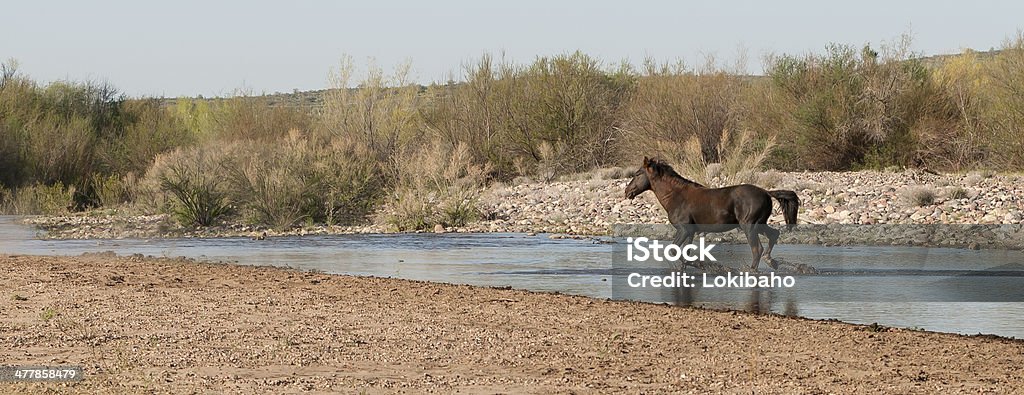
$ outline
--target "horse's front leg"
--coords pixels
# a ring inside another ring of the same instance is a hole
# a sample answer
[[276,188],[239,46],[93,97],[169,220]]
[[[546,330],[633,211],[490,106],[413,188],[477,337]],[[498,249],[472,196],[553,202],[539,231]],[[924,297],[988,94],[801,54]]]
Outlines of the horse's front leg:
[[[691,243],[696,232],[693,227],[686,225],[676,225],[677,231],[672,243],[681,248],[682,248]],[[687,264],[684,258],[680,258],[679,262],[679,269],[681,270]],[[702,268],[699,264],[690,264],[698,269]]]

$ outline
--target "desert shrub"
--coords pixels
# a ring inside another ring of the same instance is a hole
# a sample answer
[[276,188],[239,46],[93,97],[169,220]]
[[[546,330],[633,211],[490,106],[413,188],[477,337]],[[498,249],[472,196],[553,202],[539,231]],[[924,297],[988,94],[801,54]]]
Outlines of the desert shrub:
[[566,159],[567,147],[564,143],[557,143],[553,145],[546,141],[539,144],[536,149],[539,159],[536,164],[533,171],[539,181],[547,183],[556,180],[558,176],[564,173],[571,172],[571,165],[567,163]]
[[[451,146],[466,144],[470,151],[474,164],[491,166],[493,177],[508,181],[516,176],[546,173],[541,178],[553,178],[552,174],[577,172],[614,163],[618,142],[619,107],[633,85],[633,76],[625,66],[611,72],[595,59],[578,52],[539,59],[526,67],[504,62],[496,63],[487,55],[477,63],[464,67],[464,82],[429,87],[425,95],[430,101],[422,107],[423,126],[430,134]],[[546,161],[545,153],[560,157],[558,161]]]
[[436,141],[419,149],[399,166],[399,183],[394,193],[395,197],[386,221],[402,230],[428,229],[436,224],[447,226],[462,226],[479,217],[478,201],[488,168],[474,165],[468,148],[464,143],[451,147],[440,141]]
[[109,167],[103,162],[105,142],[116,138],[124,125],[123,96],[107,84],[92,82],[79,83],[60,81],[41,86],[18,73],[16,63],[8,61],[5,65],[0,86],[0,121],[0,150],[4,151],[2,162],[8,166],[0,179],[3,184],[16,188],[23,185],[60,183],[73,186],[80,192],[89,193],[88,182],[94,172],[104,171]]
[[521,173],[515,162],[519,158],[521,166],[524,162],[510,148],[506,139],[509,123],[504,116],[504,100],[499,100],[509,93],[507,84],[500,80],[499,71],[513,67],[505,62],[496,64],[492,56],[485,54],[475,62],[465,64],[462,68],[462,81],[429,86],[424,94],[424,105],[419,113],[424,129],[432,136],[452,146],[462,143],[467,145],[475,165],[491,164],[496,178],[507,179]]
[[946,195],[947,199],[955,200],[968,198],[969,196],[968,192],[964,188],[960,187],[952,187],[946,191]]
[[[701,183],[724,183],[757,182],[757,174],[775,147],[774,130],[751,129],[744,125],[760,127],[757,122],[745,122],[748,118],[762,120],[752,109],[763,108],[763,103],[755,103],[744,98],[759,92],[757,87],[737,71],[732,71],[716,64],[713,58],[708,58],[699,70],[689,70],[681,64],[657,64],[647,60],[645,74],[639,79],[626,111],[625,139],[622,149],[662,157],[679,165],[681,173]],[[742,63],[735,66],[737,70],[742,69]]]
[[986,177],[982,177],[979,173],[971,173],[964,177],[963,184],[969,186],[975,186],[979,184]]
[[22,187],[13,191],[0,188],[0,212],[17,215],[61,215],[69,213],[75,203],[74,198],[76,190],[74,186],[67,186],[58,182],[51,185],[38,184]]
[[927,110],[912,131],[919,143],[917,149],[922,161],[937,168],[958,171],[983,164],[991,158],[990,151],[985,142],[987,133],[981,111],[984,106],[982,93],[987,84],[983,67],[974,51],[967,50],[962,54],[947,60],[934,70],[932,81],[934,92],[930,95]]
[[410,63],[404,63],[389,76],[381,68],[371,63],[366,76],[359,83],[356,89],[351,88],[355,68],[351,57],[345,57],[338,68],[332,71],[330,77],[330,88],[325,94],[318,126],[323,134],[329,137],[348,140],[366,148],[381,165],[381,169],[389,182],[394,182],[399,164],[403,159],[407,149],[419,141],[422,134],[418,118],[419,86],[409,82]]
[[610,72],[603,70],[602,63],[577,51],[573,54],[539,58],[528,68],[504,70],[502,81],[508,85],[509,92],[503,98],[504,117],[508,125],[506,136],[513,151],[520,153],[526,160],[543,161],[540,150],[547,145],[559,156],[560,172],[582,171],[614,162],[618,107],[632,85],[632,78],[627,67]]
[[985,140],[995,157],[990,165],[1007,168],[1019,169],[1024,168],[1024,142],[1021,138],[1024,133],[1024,32],[1018,32],[1016,36],[1007,40],[1001,49],[987,65],[987,81],[984,100],[983,123],[992,132]]
[[910,187],[903,189],[900,196],[901,200],[906,207],[918,207],[930,205],[935,203],[937,195],[935,191],[931,188],[926,186],[910,186]]
[[178,147],[194,145],[198,139],[197,133],[190,129],[182,117],[171,109],[162,107],[159,99],[134,99],[123,103],[126,122],[123,129],[117,137],[106,142],[103,160],[112,175],[125,175],[129,173],[142,174],[148,169],[157,155],[168,152]]
[[753,132],[746,130],[735,135],[731,131],[727,130],[723,134],[722,141],[719,147],[718,157],[721,158],[721,167],[720,178],[727,184],[735,184],[745,181],[760,182],[756,179],[741,180],[736,177],[744,172],[753,172],[761,170],[768,157],[776,147],[775,137],[771,136],[761,139],[756,139]]
[[13,208],[11,203],[13,196],[12,191],[0,185],[0,214],[8,215],[13,214]]
[[882,167],[892,164],[905,165],[913,163],[915,143],[910,130],[923,111],[928,71],[909,49],[909,39],[903,39],[890,46],[883,46],[881,54],[866,46],[860,52],[846,45],[830,45],[824,55],[784,56],[769,59],[768,73],[777,92],[785,97],[794,116],[789,124],[779,125],[778,133],[784,157],[790,161],[782,165],[789,168],[819,170],[846,170],[863,166]]
[[743,112],[740,96],[745,86],[741,76],[724,70],[715,64],[713,58],[709,58],[700,70],[688,70],[682,63],[657,65],[651,60],[646,61],[644,74],[638,79],[637,86],[630,97],[625,112],[625,128],[628,132],[623,148],[632,152],[647,153],[652,143],[688,142],[692,140],[698,149],[696,157],[689,160],[702,163],[716,163],[720,161],[721,141],[726,130],[736,130]]
[[263,224],[282,229],[294,227],[303,221],[332,224],[348,224],[364,218],[373,207],[383,182],[378,173],[373,159],[365,149],[353,143],[338,139],[319,141],[304,136],[297,130],[293,130],[285,139],[270,144],[254,142],[236,144],[223,169],[229,181],[232,198],[253,223]]
[[154,156],[188,142],[188,132],[174,121],[172,114],[162,110],[157,100],[129,100],[105,83],[60,81],[41,85],[18,73],[15,61],[3,64],[0,79],[0,165],[5,169],[0,174],[0,183],[14,189],[38,184],[47,185],[61,184],[75,187],[75,209],[98,205],[100,200],[96,179],[144,171]]
[[170,203],[167,207],[180,223],[187,226],[211,226],[231,212],[232,207],[228,197],[227,186],[220,173],[222,152],[209,148],[197,147],[186,149],[178,149],[157,160],[147,176],[157,183],[159,193],[164,193]]
[[125,176],[109,175],[105,176],[101,175],[94,175],[91,183],[92,189],[100,206],[110,208],[125,204],[130,203],[134,200],[135,186],[135,178],[134,173],[129,173]]
[[230,98],[215,100],[209,105],[212,112],[210,132],[213,138],[224,141],[250,140],[265,141],[277,141],[285,137],[289,130],[310,130],[312,119],[308,110],[297,106],[281,105],[271,105],[267,96],[252,96],[244,91]]
[[995,171],[989,168],[983,168],[977,170],[971,173],[977,175],[984,179],[992,178],[996,175]]
[[783,180],[783,176],[780,172],[770,169],[765,171],[757,171],[745,170],[738,173],[729,181],[729,184],[752,184],[767,189],[772,189],[779,185]]

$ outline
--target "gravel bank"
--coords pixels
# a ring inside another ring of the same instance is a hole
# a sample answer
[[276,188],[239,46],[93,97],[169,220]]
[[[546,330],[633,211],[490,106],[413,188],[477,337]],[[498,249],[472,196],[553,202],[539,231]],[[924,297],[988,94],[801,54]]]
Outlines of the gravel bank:
[[[765,173],[760,177],[770,189],[795,189],[802,201],[798,222],[805,225],[829,225],[802,228],[811,233],[789,235],[783,242],[810,243],[844,243],[934,245],[1024,248],[1024,235],[1020,228],[1024,214],[1024,177],[1017,175],[997,175],[981,173],[941,175],[913,171],[899,172],[861,171],[857,172]],[[665,213],[650,191],[631,201],[623,198],[624,179],[611,180],[593,179],[544,183],[526,183],[512,186],[496,185],[484,191],[480,207],[488,219],[444,231],[551,233],[577,235],[609,235],[614,224],[666,224]],[[87,238],[248,236],[296,234],[385,233],[390,231],[387,226],[377,224],[342,227],[315,226],[282,232],[240,224],[230,224],[204,229],[185,229],[174,224],[166,215],[128,216],[111,213],[96,212],[71,216],[30,218],[26,221],[48,231],[47,238]],[[1009,227],[988,226],[989,234],[953,239],[945,237],[922,238],[914,234],[875,242],[875,236],[888,236],[894,225],[938,225],[942,224],[1014,225]],[[887,227],[864,227],[868,233],[834,225],[891,225]],[[784,223],[779,212],[770,219],[773,224]],[[851,233],[868,235],[846,237]]]

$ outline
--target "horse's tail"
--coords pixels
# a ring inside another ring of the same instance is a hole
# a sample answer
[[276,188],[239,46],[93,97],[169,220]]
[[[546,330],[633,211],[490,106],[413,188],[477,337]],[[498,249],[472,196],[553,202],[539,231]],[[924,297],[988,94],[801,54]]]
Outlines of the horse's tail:
[[774,190],[772,191],[767,191],[768,194],[778,200],[781,206],[785,220],[788,229],[792,229],[797,224],[797,215],[800,201],[796,193],[790,190]]

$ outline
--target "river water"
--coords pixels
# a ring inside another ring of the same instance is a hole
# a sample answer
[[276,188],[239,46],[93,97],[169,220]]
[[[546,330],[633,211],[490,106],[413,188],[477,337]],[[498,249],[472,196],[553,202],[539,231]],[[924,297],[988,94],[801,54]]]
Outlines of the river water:
[[[826,247],[814,245],[779,245],[774,256],[816,267],[820,274],[793,275],[796,285],[791,288],[634,288],[627,286],[626,276],[632,272],[662,275],[670,270],[663,267],[631,268],[613,262],[619,250],[605,240],[550,239],[547,235],[503,234],[412,234],[273,237],[258,241],[246,238],[51,240],[40,239],[34,229],[16,224],[12,217],[0,217],[0,254],[77,255],[87,252],[112,251],[122,255],[137,254],[170,257],[185,257],[250,265],[271,265],[336,274],[388,277],[483,286],[502,286],[535,291],[548,291],[588,296],[796,315],[804,317],[967,334],[983,333],[1024,339],[1024,251],[972,250],[912,247]],[[749,248],[721,249],[722,261],[746,262],[749,258]]]

